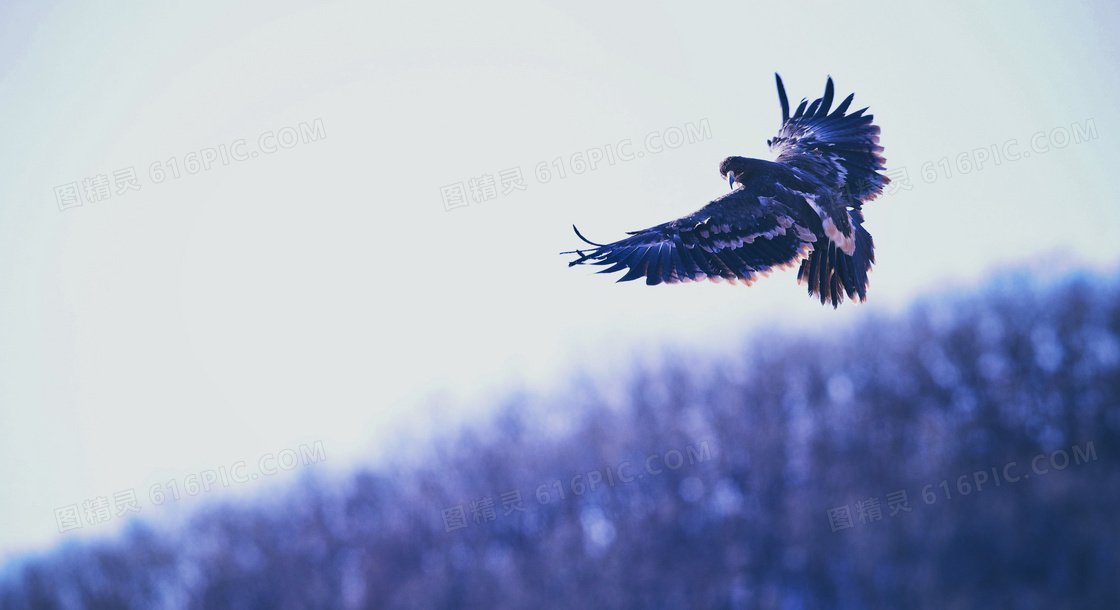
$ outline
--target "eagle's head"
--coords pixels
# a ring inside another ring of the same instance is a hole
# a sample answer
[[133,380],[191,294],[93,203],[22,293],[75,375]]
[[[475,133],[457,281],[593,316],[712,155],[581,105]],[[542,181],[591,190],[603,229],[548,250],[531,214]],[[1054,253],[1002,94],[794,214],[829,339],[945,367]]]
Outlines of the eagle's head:
[[753,173],[757,166],[757,160],[736,156],[726,157],[720,164],[719,169],[722,178],[728,179],[729,185],[733,190],[735,187],[735,183],[745,184],[746,179]]

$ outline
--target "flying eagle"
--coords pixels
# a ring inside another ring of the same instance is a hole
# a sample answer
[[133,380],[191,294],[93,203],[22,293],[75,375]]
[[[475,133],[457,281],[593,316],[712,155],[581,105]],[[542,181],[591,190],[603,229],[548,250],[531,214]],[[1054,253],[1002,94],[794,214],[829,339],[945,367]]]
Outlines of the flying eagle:
[[578,237],[596,248],[565,252],[579,255],[569,266],[580,264],[611,265],[598,273],[609,273],[629,269],[619,282],[645,277],[648,285],[704,280],[753,283],[759,275],[800,262],[798,283],[807,283],[809,294],[837,307],[845,294],[853,300],[865,301],[869,272],[874,259],[872,236],[863,228],[862,204],[877,197],[890,179],[879,173],[884,167],[878,127],[864,109],[846,114],[855,94],[850,95],[831,111],[835,86],[829,76],[823,97],[809,104],[803,99],[792,116],[782,79],[775,74],[783,121],[777,136],[766,143],[777,156],[774,162],[734,156],[722,160],[718,169],[733,190],[693,214],[640,231],[628,232],[629,237],[604,245],[589,241],[573,226]]

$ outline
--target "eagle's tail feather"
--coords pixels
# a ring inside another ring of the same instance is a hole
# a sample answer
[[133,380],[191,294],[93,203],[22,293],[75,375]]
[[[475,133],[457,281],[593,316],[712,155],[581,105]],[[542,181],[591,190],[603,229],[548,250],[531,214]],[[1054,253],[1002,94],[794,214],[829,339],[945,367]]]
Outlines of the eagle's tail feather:
[[807,283],[810,296],[819,296],[822,304],[831,303],[835,309],[843,301],[845,294],[854,301],[864,302],[866,298],[869,280],[868,274],[874,261],[874,244],[871,236],[862,226],[862,216],[858,210],[852,210],[853,226],[855,233],[855,249],[850,257],[829,240],[826,246],[818,244],[807,258],[802,260],[798,275],[798,283]]

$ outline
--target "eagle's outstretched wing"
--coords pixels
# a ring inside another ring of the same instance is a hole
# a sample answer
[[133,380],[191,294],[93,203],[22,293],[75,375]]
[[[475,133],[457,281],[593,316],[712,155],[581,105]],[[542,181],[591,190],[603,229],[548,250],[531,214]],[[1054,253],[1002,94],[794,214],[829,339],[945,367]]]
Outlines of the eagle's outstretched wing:
[[759,274],[766,275],[774,268],[791,266],[809,254],[816,236],[798,220],[796,196],[779,189],[741,187],[713,201],[694,214],[640,231],[629,233],[630,237],[583,251],[575,251],[580,257],[569,266],[585,263],[610,266],[598,273],[609,273],[629,269],[619,282],[645,277],[648,285],[704,280],[752,283]]
[[771,152],[779,154],[776,161],[812,174],[823,184],[850,195],[850,201],[842,202],[857,208],[864,202],[874,199],[890,181],[887,177],[877,173],[885,168],[885,159],[879,154],[884,150],[879,144],[879,127],[873,124],[873,115],[864,115],[866,108],[845,115],[854,97],[852,93],[830,113],[834,92],[833,79],[828,78],[824,95],[807,106],[807,101],[803,99],[791,117],[789,111],[789,104],[781,77],[775,74],[783,116],[783,123],[776,137],[768,141]]

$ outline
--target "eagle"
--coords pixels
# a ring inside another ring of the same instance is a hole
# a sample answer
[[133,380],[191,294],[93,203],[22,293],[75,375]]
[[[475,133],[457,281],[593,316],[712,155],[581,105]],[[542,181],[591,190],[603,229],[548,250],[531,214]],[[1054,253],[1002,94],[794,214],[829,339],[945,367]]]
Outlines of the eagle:
[[890,180],[880,173],[886,167],[879,141],[880,130],[866,108],[848,113],[854,94],[850,94],[833,110],[834,84],[829,76],[823,96],[809,104],[804,98],[792,115],[782,78],[775,74],[783,121],[777,135],[766,143],[777,156],[774,161],[732,156],[720,162],[719,171],[732,190],[690,215],[640,231],[628,232],[626,238],[605,245],[589,241],[572,225],[578,238],[594,247],[563,252],[579,256],[568,264],[610,265],[599,274],[628,270],[618,282],[645,278],[648,285],[705,280],[751,284],[761,275],[800,263],[797,280],[807,285],[809,295],[836,308],[847,297],[861,302],[866,300],[869,273],[875,260],[873,239],[863,226],[862,205],[878,196]]

